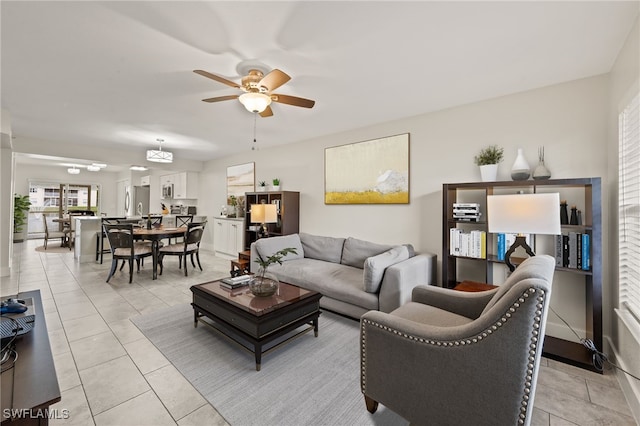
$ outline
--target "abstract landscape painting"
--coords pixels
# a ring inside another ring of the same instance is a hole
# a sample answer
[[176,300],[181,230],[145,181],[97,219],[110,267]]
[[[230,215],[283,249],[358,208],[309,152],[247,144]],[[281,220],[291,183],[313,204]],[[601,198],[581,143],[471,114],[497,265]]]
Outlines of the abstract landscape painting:
[[409,204],[409,133],[377,139],[329,148],[325,148],[325,204]]
[[253,192],[255,189],[255,177],[254,162],[227,167],[227,198],[233,196],[237,197],[244,196],[246,192]]

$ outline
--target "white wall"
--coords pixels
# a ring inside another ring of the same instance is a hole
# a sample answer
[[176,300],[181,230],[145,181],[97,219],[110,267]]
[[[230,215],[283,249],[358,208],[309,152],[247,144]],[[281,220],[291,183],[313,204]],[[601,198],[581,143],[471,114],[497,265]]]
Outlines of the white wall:
[[[610,236],[608,250],[603,251],[609,253],[610,269],[607,281],[613,283],[609,291],[603,295],[607,306],[618,307],[618,263],[619,259],[617,231],[618,227],[617,214],[618,156],[618,114],[635,94],[640,91],[640,17],[636,23],[618,57],[610,74],[611,78],[610,91],[611,91],[608,142],[608,168],[610,187],[612,196],[609,210],[611,219],[609,223]],[[625,320],[624,313],[619,312],[612,320],[611,338],[618,364],[640,377],[640,328],[635,320]],[[636,419],[640,422],[640,383],[623,374],[618,374],[619,379]]]
[[[10,113],[6,110],[2,109],[0,112],[0,216],[0,277],[10,276],[11,270],[12,245],[13,225],[13,200],[12,187],[13,161],[11,135],[11,118]],[[4,289],[0,289],[0,294],[5,294]]]
[[[603,206],[608,205],[609,190],[607,166],[608,76],[604,75],[517,94],[320,138],[286,146],[254,151],[206,163],[201,176],[200,187],[209,189],[200,196],[201,213],[217,215],[226,195],[225,180],[227,166],[255,161],[256,180],[270,180],[274,177],[281,177],[283,190],[301,191],[300,231],[321,235],[351,236],[381,243],[412,243],[418,251],[437,253],[440,281],[442,234],[442,183],[480,181],[479,171],[472,158],[481,148],[493,143],[505,147],[505,160],[500,166],[498,179],[510,180],[510,170],[518,148],[522,147],[531,166],[536,167],[538,146],[545,146],[545,163],[555,178],[601,177],[603,181]],[[410,205],[325,205],[323,197],[324,185],[324,148],[397,134],[410,132]],[[575,300],[585,300],[584,286],[574,282],[557,288],[552,301],[576,329],[584,334],[586,308]],[[549,318],[548,329],[558,331],[554,335],[570,339],[572,333],[556,318]],[[605,329],[608,334],[611,318],[611,304],[605,305]],[[608,259],[604,259],[604,276],[608,276]],[[610,292],[611,283],[604,279],[605,292]],[[605,210],[603,214],[603,224],[607,223],[609,213]],[[603,231],[604,242],[609,238],[606,227]]]

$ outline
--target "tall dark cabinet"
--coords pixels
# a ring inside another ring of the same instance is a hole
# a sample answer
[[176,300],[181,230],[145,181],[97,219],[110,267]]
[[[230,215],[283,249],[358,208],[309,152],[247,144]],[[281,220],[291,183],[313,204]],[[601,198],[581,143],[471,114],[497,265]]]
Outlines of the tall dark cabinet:
[[[572,232],[589,234],[590,242],[590,268],[586,270],[557,266],[553,286],[559,290],[561,286],[577,282],[584,286],[585,301],[577,300],[570,303],[584,303],[586,315],[585,321],[586,337],[592,339],[598,349],[602,351],[602,252],[601,179],[597,177],[590,178],[488,182],[457,183],[443,184],[442,269],[442,287],[452,288],[459,282],[465,280],[481,280],[488,283],[493,283],[493,265],[505,263],[497,257],[497,235],[489,234],[486,219],[486,195],[514,193],[559,192],[561,201],[565,199],[571,204],[577,204],[582,211],[582,225],[562,225],[563,235]],[[582,344],[552,336],[546,335],[542,354],[550,358],[594,371],[591,354]],[[450,238],[452,228],[458,228],[465,232],[476,230],[486,231],[485,248],[486,258],[464,257],[450,254],[451,243]],[[477,222],[456,221],[453,216],[453,203],[479,203],[482,216]],[[533,236],[536,252],[554,256],[555,243],[552,236]],[[563,310],[559,309],[558,313],[563,316]]]
[[273,223],[267,224],[268,231],[270,236],[279,236],[293,234],[299,232],[299,222],[300,196],[299,192],[289,191],[272,191],[268,192],[249,192],[245,193],[245,249],[249,249],[252,242],[256,241],[257,235],[258,224],[252,222],[251,217],[251,205],[265,203],[272,204],[276,204],[278,213],[277,223]]

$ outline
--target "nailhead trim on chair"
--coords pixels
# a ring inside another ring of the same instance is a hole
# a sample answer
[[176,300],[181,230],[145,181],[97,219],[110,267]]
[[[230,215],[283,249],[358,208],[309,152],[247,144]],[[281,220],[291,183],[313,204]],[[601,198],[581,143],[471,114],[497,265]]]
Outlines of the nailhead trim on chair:
[[538,293],[537,301],[538,299],[536,314],[534,318],[525,382],[522,398],[518,424],[524,424],[526,417],[530,395],[535,364],[535,355],[537,351],[539,339],[538,339],[544,299],[545,299],[545,291],[529,288],[509,309],[496,323],[475,337],[467,339],[454,341],[439,341],[413,336],[369,320],[362,320],[361,329],[361,392],[365,393],[365,369],[366,365],[365,350],[365,341],[364,324],[368,324],[416,342],[445,347],[462,346],[477,343],[491,334],[505,323],[511,318],[513,313],[536,292]]

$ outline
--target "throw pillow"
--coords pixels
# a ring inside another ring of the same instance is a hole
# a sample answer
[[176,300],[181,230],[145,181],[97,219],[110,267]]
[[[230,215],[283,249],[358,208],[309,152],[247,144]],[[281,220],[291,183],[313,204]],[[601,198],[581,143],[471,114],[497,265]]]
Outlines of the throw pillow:
[[345,241],[342,253],[342,258],[340,263],[358,268],[363,269],[365,260],[370,257],[375,256],[388,250],[395,246],[378,244],[350,237]]
[[292,234],[290,235],[266,238],[262,238],[256,241],[255,246],[258,253],[264,258],[269,257],[280,250],[287,248],[295,248],[297,254],[289,253],[281,260],[286,261],[304,258],[304,251],[298,234]]
[[386,268],[409,258],[409,251],[405,245],[395,247],[378,255],[367,258],[364,264],[364,291],[371,293],[378,293]]
[[345,238],[341,238],[318,236],[305,233],[300,233],[299,235],[304,251],[304,257],[314,259],[336,263],[340,263]]

